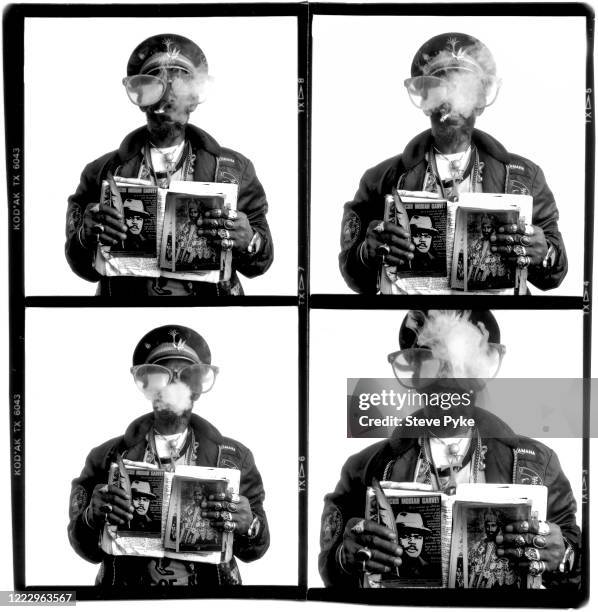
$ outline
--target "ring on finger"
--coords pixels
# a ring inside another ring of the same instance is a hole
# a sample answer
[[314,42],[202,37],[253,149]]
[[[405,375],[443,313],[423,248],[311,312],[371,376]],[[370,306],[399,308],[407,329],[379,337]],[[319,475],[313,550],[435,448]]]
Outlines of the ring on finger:
[[520,558],[524,556],[524,552],[523,548],[519,547],[516,547],[513,554],[517,557]]
[[236,512],[237,510],[237,504],[232,502],[230,502],[226,504],[226,506],[230,512]]
[[524,246],[529,246],[531,242],[529,236],[525,235],[522,235],[520,239],[520,244]]
[[529,574],[533,576],[540,576],[546,569],[545,561],[535,560],[530,563],[529,570]]
[[540,554],[538,549],[533,547],[529,547],[525,549],[525,557],[531,561],[539,561],[540,559]]
[[522,256],[526,257],[527,253],[525,246],[520,245],[516,245],[513,250],[514,254],[518,256]]
[[231,220],[235,220],[238,218],[238,214],[236,210],[231,210],[233,209],[229,210],[228,209],[227,218]]
[[93,226],[93,229],[97,231],[98,235],[105,232],[105,226],[101,224],[98,223]]
[[356,557],[359,558],[363,557],[364,558],[364,562],[370,560],[372,557],[372,553],[370,549],[366,547],[362,547],[356,551]]
[[232,229],[234,226],[234,222],[231,220],[228,219],[224,221],[224,227],[228,229]]
[[533,236],[535,231],[533,226],[531,225],[525,224],[523,232],[524,236]]
[[379,254],[383,256],[386,255],[390,254],[390,246],[385,243],[377,247],[377,250]]
[[106,513],[107,514],[113,511],[113,506],[109,504],[103,504],[100,508],[100,512]]
[[531,261],[529,256],[518,256],[517,261],[517,266],[520,268],[525,268],[529,266]]
[[220,516],[221,520],[225,521],[232,521],[232,515],[230,512],[226,511],[222,511],[221,513],[220,511]]
[[535,548],[540,549],[544,548],[546,545],[546,540],[544,536],[540,535],[535,535],[532,539],[532,543]]
[[232,249],[234,244],[233,240],[229,239],[222,239],[221,244],[221,245],[224,250],[228,250]]
[[230,239],[230,233],[228,229],[221,229],[219,230],[218,231],[218,236],[222,239]]
[[512,235],[508,235],[505,237],[505,241],[507,245],[511,245],[514,243],[514,239]]
[[506,253],[509,254],[513,251],[513,247],[510,245],[506,245],[505,248]]
[[514,538],[514,544],[518,547],[525,546],[526,542],[526,541],[523,535],[519,534]]
[[236,526],[236,522],[228,520],[224,522],[223,526],[223,530],[226,532],[232,532],[235,530]]

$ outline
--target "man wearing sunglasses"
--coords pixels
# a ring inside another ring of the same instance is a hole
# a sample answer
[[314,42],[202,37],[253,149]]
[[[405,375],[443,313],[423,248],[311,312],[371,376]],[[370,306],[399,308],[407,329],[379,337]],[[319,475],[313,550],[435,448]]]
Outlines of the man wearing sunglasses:
[[[146,115],[146,125],[127,135],[118,149],[88,164],[83,171],[79,186],[68,202],[65,251],[68,262],[75,273],[86,280],[99,283],[98,295],[234,295],[243,293],[236,271],[250,278],[263,274],[271,265],[273,258],[273,246],[266,215],[268,207],[265,194],[251,161],[235,151],[222,147],[207,133],[189,123],[191,113],[205,100],[209,81],[207,60],[202,50],[191,40],[175,34],[160,34],[149,38],[138,45],[130,56],[123,84],[129,99]],[[126,238],[127,228],[121,214],[113,208],[99,203],[102,181],[110,176],[144,180],[166,189],[172,180],[234,183],[238,185],[237,209],[224,213],[219,209],[206,212],[203,227],[198,230],[209,242],[233,251],[233,271],[230,281],[220,281],[215,274],[206,274],[205,280],[192,282],[162,277],[155,279],[129,276],[103,277],[93,267],[94,257],[98,244],[114,246]]]
[[[487,380],[497,376],[504,352],[497,321],[490,311],[410,311],[404,320],[399,335],[400,350],[387,356],[395,375],[403,387],[431,397],[435,394],[450,393],[452,402],[444,409],[428,399],[411,417],[429,420],[423,424],[397,426],[387,439],[368,447],[349,458],[342,469],[340,479],[334,491],[326,496],[322,518],[319,569],[325,585],[335,587],[359,586],[364,573],[382,574],[401,567],[406,553],[390,529],[365,518],[366,489],[374,481],[417,482],[452,495],[460,483],[544,484],[548,490],[547,521],[530,520],[505,526],[504,533],[496,538],[498,556],[542,578],[546,587],[577,586],[579,578],[576,553],[580,542],[580,532],[575,520],[576,502],[554,451],[534,439],[518,435],[496,416],[476,406],[475,399]],[[447,415],[454,420],[446,424]]]
[[[211,362],[210,349],[203,337],[189,328],[175,325],[156,328],[142,338],[134,351],[131,371],[135,384],[152,404],[152,412],[137,419],[129,425],[124,435],[108,441],[92,450],[79,477],[72,482],[70,506],[69,540],[76,552],[90,562],[102,564],[96,583],[107,586],[147,586],[162,585],[187,586],[242,584],[235,557],[247,562],[259,559],[269,547],[269,531],[263,504],[265,494],[260,474],[255,465],[251,451],[240,443],[224,436],[210,423],[192,412],[194,403],[213,386],[218,370]],[[240,495],[221,495],[218,499],[205,501],[202,507],[202,518],[213,520],[213,526],[217,529],[234,533],[233,556],[230,562],[218,564],[184,563],[178,560],[128,556],[108,556],[98,545],[99,537],[105,523],[125,527],[134,517],[134,503],[122,488],[107,484],[110,465],[119,459],[150,463],[160,469],[173,471],[176,465],[191,465],[240,469]]]
[[[405,86],[412,102],[430,118],[431,129],[416,136],[401,154],[382,162],[365,173],[353,200],[345,204],[341,235],[340,270],[349,287],[357,292],[402,294],[411,292],[450,293],[449,273],[440,287],[435,282],[435,289],[422,289],[422,278],[401,276],[401,270],[407,270],[416,255],[408,230],[384,220],[385,198],[393,189],[430,192],[451,202],[458,202],[460,192],[504,193],[530,195],[534,198],[531,223],[501,226],[493,240],[492,251],[506,256],[512,266],[528,267],[528,280],[538,288],[544,290],[558,287],[567,272],[567,261],[564,244],[558,227],[558,211],[541,169],[531,161],[509,152],[493,137],[475,128],[476,118],[496,99],[500,85],[493,56],[485,45],[470,35],[452,32],[438,35],[427,41],[416,53],[411,66],[411,78],[406,79]],[[448,205],[449,227],[454,218],[454,206]]]

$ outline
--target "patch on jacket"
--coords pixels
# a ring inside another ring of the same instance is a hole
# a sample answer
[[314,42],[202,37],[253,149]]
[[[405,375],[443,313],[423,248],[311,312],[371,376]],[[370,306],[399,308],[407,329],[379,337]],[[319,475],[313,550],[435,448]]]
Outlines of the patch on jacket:
[[525,169],[522,165],[518,164],[510,163],[509,165],[509,169],[516,170],[517,170],[524,173]]
[[522,182],[515,179],[509,179],[509,187],[508,192],[513,194],[530,195],[530,189]]
[[85,509],[88,504],[89,497],[87,492],[85,488],[81,485],[76,485],[73,489],[71,493],[70,506],[69,510],[70,512],[70,519],[72,520],[77,516]]
[[519,466],[517,469],[517,475],[516,482],[520,484],[537,485],[542,485],[543,481],[542,477],[533,469],[528,466]]
[[338,537],[342,529],[343,522],[340,510],[335,505],[327,514],[323,516],[321,528],[320,541],[321,550],[324,551],[329,550]]
[[360,234],[361,228],[361,222],[358,216],[355,212],[349,212],[345,217],[343,225],[341,241],[344,248],[348,248],[354,244]]
[[233,446],[223,444],[218,447],[218,452],[217,467],[224,468],[237,469],[241,469],[240,462],[238,456],[237,448]]
[[519,447],[515,450],[519,454],[527,454],[535,457],[536,454],[535,450],[528,448],[524,448]]

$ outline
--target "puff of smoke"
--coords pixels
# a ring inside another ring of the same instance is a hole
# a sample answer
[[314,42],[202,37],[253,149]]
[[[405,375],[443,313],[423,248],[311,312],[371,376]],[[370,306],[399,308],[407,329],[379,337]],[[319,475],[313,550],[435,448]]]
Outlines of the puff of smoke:
[[493,102],[494,95],[491,100],[487,100],[488,90],[491,84],[497,84],[495,77],[495,63],[488,49],[479,42],[456,53],[446,50],[441,51],[434,57],[433,64],[434,68],[427,76],[441,76],[445,82],[444,86],[431,88],[422,103],[422,110],[429,115],[438,110],[444,105],[449,105],[450,109],[442,114],[441,121],[446,120],[450,116],[460,115],[467,118],[471,116],[475,111],[480,112],[487,104]]
[[485,327],[482,323],[474,324],[470,319],[470,311],[435,311],[431,310],[428,314],[418,335],[418,345],[429,347],[435,357],[449,363],[451,367],[451,376],[455,378],[486,378],[493,375],[497,370],[499,356],[492,350],[488,343],[489,334]]
[[159,412],[168,412],[180,417],[185,412],[191,409],[193,404],[192,399],[192,392],[189,386],[179,381],[176,381],[163,388],[154,392],[151,398],[155,409]]
[[184,118],[186,114],[192,112],[198,105],[206,100],[209,84],[211,80],[205,72],[197,72],[191,75],[177,76],[172,79],[169,92],[160,101],[158,105],[153,111],[154,114],[163,114],[167,112],[175,120]]

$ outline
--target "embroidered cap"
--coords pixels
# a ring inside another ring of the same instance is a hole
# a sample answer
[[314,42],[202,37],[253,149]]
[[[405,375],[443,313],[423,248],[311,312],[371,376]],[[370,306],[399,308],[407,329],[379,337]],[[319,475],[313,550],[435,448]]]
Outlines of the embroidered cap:
[[[399,344],[401,349],[413,348],[417,346],[418,332],[423,328],[426,317],[443,311],[413,310],[408,312],[403,321],[399,333]],[[445,311],[460,315],[478,327],[483,328],[488,332],[488,342],[500,344],[500,329],[494,316],[490,310],[469,311],[458,310],[456,311]]]
[[190,72],[198,71],[208,73],[208,64],[206,58],[201,48],[188,38],[175,34],[166,33],[153,36],[143,41],[135,48],[130,57],[127,66],[127,76],[149,73],[153,69],[161,67],[178,67]]
[[486,77],[494,77],[496,73],[496,66],[492,55],[487,47],[479,40],[467,34],[455,32],[450,32],[435,36],[422,45],[415,55],[411,67],[411,76],[434,76],[438,73],[448,70],[461,70],[478,73]]
[[144,336],[138,343],[133,355],[133,366],[148,363],[158,363],[162,360],[170,358],[177,358],[184,359],[197,364],[211,364],[211,354],[208,344],[201,335],[188,327],[176,325],[168,325],[153,329]]

